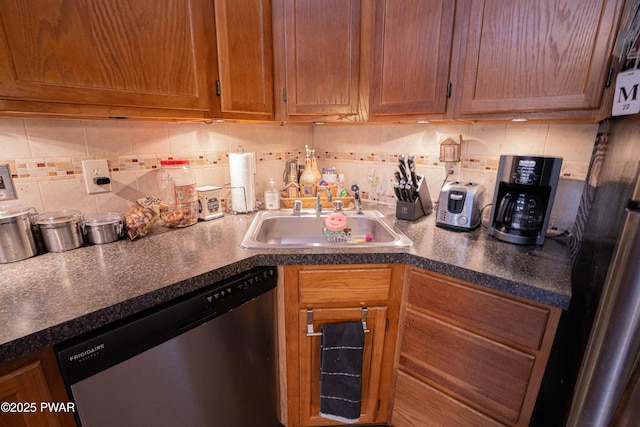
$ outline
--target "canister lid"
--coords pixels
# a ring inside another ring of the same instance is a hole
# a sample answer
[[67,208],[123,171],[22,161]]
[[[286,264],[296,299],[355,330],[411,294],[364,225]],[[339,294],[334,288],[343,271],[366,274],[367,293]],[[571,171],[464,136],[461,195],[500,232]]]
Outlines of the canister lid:
[[160,162],[161,166],[170,166],[185,165],[189,165],[189,160],[183,159],[169,159],[167,160],[161,160]]
[[84,219],[85,225],[90,226],[97,226],[117,223],[123,220],[123,214],[119,213],[110,212],[106,213],[98,214],[93,214],[85,215]]
[[40,224],[52,224],[61,223],[82,219],[82,212],[75,210],[61,210],[59,211],[55,211],[47,212],[37,215],[34,219],[35,223]]
[[9,218],[25,214],[31,211],[32,208],[22,205],[0,205],[0,219]]

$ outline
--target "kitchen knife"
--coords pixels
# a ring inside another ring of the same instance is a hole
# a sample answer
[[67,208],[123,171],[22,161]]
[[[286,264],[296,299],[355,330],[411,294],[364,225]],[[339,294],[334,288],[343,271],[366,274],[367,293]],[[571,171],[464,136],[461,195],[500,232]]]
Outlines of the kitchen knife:
[[414,155],[409,155],[407,159],[407,165],[408,165],[411,176],[411,180],[415,188],[416,187],[417,187],[418,180],[415,171]]
[[405,191],[408,196],[408,201],[413,202],[416,200],[416,196],[415,185],[410,179],[405,185]]
[[404,161],[404,157],[401,153],[398,156],[398,166],[402,175],[402,178],[408,183],[409,179],[406,169]]
[[403,201],[403,197],[402,196],[399,187],[399,180],[396,176],[396,178],[394,178],[394,190],[397,200],[402,201]]
[[403,196],[403,201],[408,202],[412,202],[412,197],[410,189],[407,182],[403,179],[401,179],[399,187],[400,191]]
[[418,197],[418,190],[419,192],[418,184],[420,177],[416,173],[416,169],[413,155],[409,155],[407,159],[407,163],[410,171],[411,177],[413,198],[415,201]]
[[[399,171],[395,171],[394,174],[394,191],[396,191],[396,195],[399,201],[404,201],[404,191],[400,189],[400,182],[402,179],[401,175]],[[397,184],[397,187],[396,186],[395,184]]]

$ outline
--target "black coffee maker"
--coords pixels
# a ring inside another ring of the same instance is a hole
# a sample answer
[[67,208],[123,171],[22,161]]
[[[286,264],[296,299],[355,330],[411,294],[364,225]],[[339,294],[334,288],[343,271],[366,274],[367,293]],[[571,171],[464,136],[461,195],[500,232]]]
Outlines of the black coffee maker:
[[518,244],[543,244],[558,183],[562,158],[509,155],[502,155],[500,159],[488,230],[490,235],[507,242]]

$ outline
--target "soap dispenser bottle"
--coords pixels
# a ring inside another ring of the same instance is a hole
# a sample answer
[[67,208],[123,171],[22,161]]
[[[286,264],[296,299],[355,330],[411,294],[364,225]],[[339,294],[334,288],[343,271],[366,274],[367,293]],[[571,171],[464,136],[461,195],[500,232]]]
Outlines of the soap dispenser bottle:
[[264,197],[265,202],[265,206],[267,210],[276,210],[280,209],[280,192],[276,189],[275,182],[274,178],[270,178],[269,182],[269,186],[265,192]]

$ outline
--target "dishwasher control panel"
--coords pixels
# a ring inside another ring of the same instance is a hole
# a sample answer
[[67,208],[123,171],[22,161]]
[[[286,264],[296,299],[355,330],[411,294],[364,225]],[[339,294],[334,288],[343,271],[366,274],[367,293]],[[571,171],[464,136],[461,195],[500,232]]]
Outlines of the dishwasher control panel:
[[235,279],[232,283],[224,284],[209,292],[205,297],[208,303],[214,304],[238,293],[257,287],[270,280],[276,280],[276,267],[270,267],[257,273],[250,274],[246,277],[242,277]]

